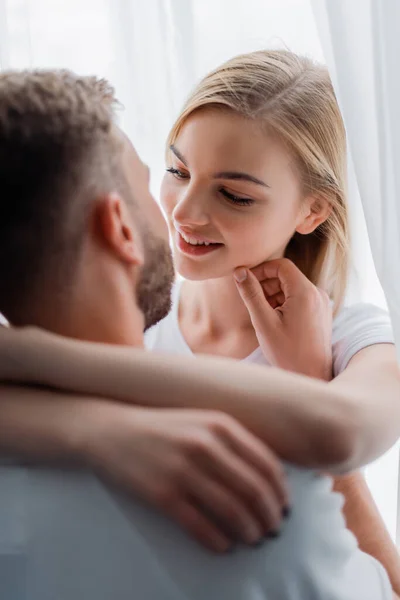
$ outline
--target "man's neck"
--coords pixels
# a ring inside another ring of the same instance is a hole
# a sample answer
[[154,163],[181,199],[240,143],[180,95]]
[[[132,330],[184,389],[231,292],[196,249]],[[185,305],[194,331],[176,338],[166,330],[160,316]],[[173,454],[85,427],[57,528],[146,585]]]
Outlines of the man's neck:
[[144,324],[143,316],[139,309],[131,303],[125,306],[121,302],[113,307],[112,312],[100,301],[94,305],[85,305],[79,301],[62,310],[52,311],[47,307],[43,314],[33,324],[58,334],[76,339],[100,343],[144,347],[144,338],[143,334]]

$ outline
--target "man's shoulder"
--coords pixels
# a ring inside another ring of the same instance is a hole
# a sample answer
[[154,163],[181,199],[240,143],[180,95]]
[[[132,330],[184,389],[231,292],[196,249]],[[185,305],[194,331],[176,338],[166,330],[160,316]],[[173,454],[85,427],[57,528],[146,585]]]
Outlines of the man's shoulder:
[[[56,597],[56,589],[68,589],[76,600],[85,600],[89,597],[130,599],[137,590],[141,589],[141,596],[177,600],[216,600],[222,598],[237,600],[280,598],[287,600],[316,597],[334,597],[338,599],[386,600],[386,596],[365,594],[362,582],[375,578],[375,565],[363,559],[351,534],[346,530],[341,512],[342,499],[336,494],[331,494],[331,481],[310,471],[287,467],[292,490],[293,512],[286,521],[278,538],[269,540],[257,548],[238,547],[234,552],[225,556],[217,556],[203,549],[172,521],[150,507],[107,486],[90,473],[82,471],[32,468],[2,471],[8,475],[9,502],[1,513],[9,531],[18,532],[19,548],[29,539],[30,569],[35,571],[28,574],[38,587],[36,597]],[[6,542],[5,534],[3,529],[0,533],[0,541]],[[348,580],[352,582],[354,590],[347,585]],[[354,567],[348,569],[354,558]]]

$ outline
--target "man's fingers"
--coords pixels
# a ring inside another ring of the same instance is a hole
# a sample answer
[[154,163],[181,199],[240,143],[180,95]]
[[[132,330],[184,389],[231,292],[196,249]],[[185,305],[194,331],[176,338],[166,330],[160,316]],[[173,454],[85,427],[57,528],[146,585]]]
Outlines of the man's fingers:
[[244,303],[247,308],[253,324],[256,330],[262,330],[268,320],[272,318],[275,319],[275,314],[266,300],[262,286],[254,274],[248,269],[242,267],[234,271],[234,276],[239,293]]

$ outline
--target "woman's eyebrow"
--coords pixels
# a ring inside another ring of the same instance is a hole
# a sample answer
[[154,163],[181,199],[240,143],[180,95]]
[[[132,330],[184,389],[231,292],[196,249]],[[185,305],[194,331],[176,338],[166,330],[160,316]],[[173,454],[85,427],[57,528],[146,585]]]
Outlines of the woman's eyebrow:
[[186,167],[188,166],[187,162],[183,156],[176,147],[172,144],[169,148],[175,155]]
[[214,178],[218,179],[222,179],[239,180],[251,182],[264,187],[270,188],[270,186],[265,182],[249,174],[242,172],[230,171],[225,172],[219,172],[214,175]]
[[[252,175],[242,172],[232,171],[227,171],[225,172],[219,172],[214,175],[214,179],[222,179],[239,180],[251,182],[264,187],[269,188],[271,187],[265,182],[257,178]],[[179,150],[172,144],[169,148],[182,163],[187,167],[188,165],[186,160]]]

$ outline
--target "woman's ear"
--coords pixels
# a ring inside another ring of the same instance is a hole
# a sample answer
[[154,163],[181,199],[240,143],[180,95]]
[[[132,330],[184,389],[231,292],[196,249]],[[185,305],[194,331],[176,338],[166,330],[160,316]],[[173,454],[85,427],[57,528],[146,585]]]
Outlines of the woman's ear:
[[144,260],[143,252],[143,248],[140,237],[134,224],[131,212],[126,205],[120,196],[116,194],[109,194],[97,203],[95,221],[97,225],[97,234],[108,249],[123,262],[133,264],[142,265]]
[[299,218],[299,222],[295,231],[303,235],[312,233],[318,226],[325,222],[331,213],[332,207],[330,203],[326,198],[319,196],[308,196],[303,202]]

